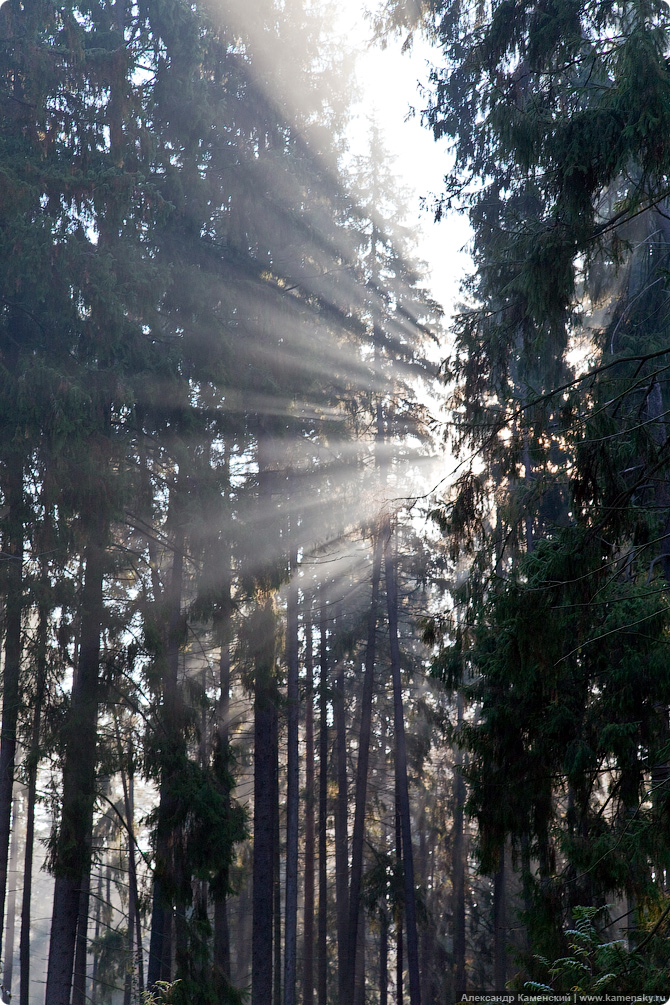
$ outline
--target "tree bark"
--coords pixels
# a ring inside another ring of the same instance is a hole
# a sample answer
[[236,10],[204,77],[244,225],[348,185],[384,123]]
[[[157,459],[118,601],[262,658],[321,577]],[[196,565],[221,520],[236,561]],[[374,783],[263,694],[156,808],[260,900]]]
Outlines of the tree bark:
[[284,1005],[295,1005],[296,1001],[298,868],[299,736],[298,604],[297,563],[296,551],[292,549],[289,562],[291,579],[288,591],[286,637],[288,681],[287,696],[287,783],[286,810],[287,814],[286,833],[286,886],[284,952]]
[[[333,700],[333,713],[336,742],[336,786],[335,825],[336,892],[337,948],[338,976],[338,1001],[353,1001],[353,994],[347,998],[348,979],[347,970],[348,965],[347,954],[348,947],[347,926],[349,916],[348,899],[348,804],[347,747],[345,709],[345,688],[344,659],[338,659]],[[342,605],[338,603],[337,629],[341,631],[342,613]]]
[[12,826],[8,879],[9,888],[7,903],[7,921],[4,946],[5,960],[3,983],[4,988],[11,994],[13,971],[15,932],[16,897],[18,878],[18,858],[19,842],[18,837],[20,816],[18,812],[18,803],[15,796]]
[[[398,891],[396,890],[395,916],[396,920],[396,1005],[403,1005],[404,1001],[404,904],[398,901]],[[396,768],[395,779],[395,847],[396,863],[399,870],[402,870],[402,834],[398,776]]]
[[385,910],[382,910],[380,921],[379,952],[379,1001],[380,1005],[388,1005],[388,931],[389,927],[388,920]]
[[328,990],[327,983],[328,964],[327,951],[327,901],[328,897],[327,882],[327,829],[328,807],[328,753],[329,749],[328,726],[328,667],[327,612],[324,588],[320,592],[320,667],[319,700],[319,830],[318,838],[319,852],[318,951],[318,1005],[327,1005]]
[[236,913],[236,936],[238,951],[231,959],[235,961],[235,965],[231,972],[231,982],[236,985],[241,983],[248,984],[251,971],[251,953],[253,914],[251,907],[250,900],[252,893],[252,881],[244,882],[238,901]]
[[[132,742],[129,738],[125,770],[122,744],[118,721],[116,719],[116,736],[124,803],[128,846],[129,884],[127,944],[126,949],[129,967],[133,967],[137,975],[137,989],[140,997],[144,991],[143,959],[137,876],[135,831],[134,833],[134,779]],[[124,985],[124,1005],[130,1005],[133,985],[133,969],[127,969]]]
[[273,937],[274,941],[273,954],[273,1005],[282,1005],[282,923],[280,832],[279,805],[279,728],[278,705],[279,697],[275,679],[274,686],[271,742],[272,746],[272,779],[273,887]]
[[274,838],[275,751],[274,743],[276,711],[274,677],[275,643],[274,611],[271,598],[265,597],[258,600],[251,637],[254,648],[254,818],[252,915],[252,1005],[268,1005],[272,1002],[273,984],[273,936]]
[[151,931],[147,982],[150,989],[155,987],[158,981],[171,981],[172,975],[173,905],[166,893],[164,879],[175,879],[175,842],[170,823],[174,808],[174,796],[171,791],[173,766],[179,761],[184,742],[181,703],[178,680],[179,660],[183,631],[181,605],[183,582],[185,531],[180,519],[178,507],[174,507],[177,518],[173,544],[173,557],[169,593],[168,621],[166,634],[167,654],[164,684],[161,734],[163,765],[161,769],[161,786],[156,839],[156,867],[154,876]]
[[[221,647],[219,671],[220,696],[218,722],[218,740],[222,752],[227,760],[229,749],[230,682],[230,647],[229,642],[230,620],[230,589],[228,585],[224,599],[224,616],[221,628]],[[214,899],[214,930],[213,959],[215,971],[222,975],[227,981],[231,981],[230,935],[229,931],[227,901],[228,870],[219,880]]]
[[39,751],[42,713],[46,689],[47,657],[47,644],[49,607],[46,596],[48,585],[48,569],[43,562],[40,581],[41,592],[38,604],[38,621],[36,639],[36,691],[29,750],[27,757],[27,796],[25,846],[20,939],[20,1005],[29,1005],[30,993],[30,943],[31,907],[35,820],[37,770],[39,761]]
[[[462,770],[463,764],[463,753],[461,747],[456,747],[454,770],[454,806],[452,850],[452,906],[453,928],[454,978],[453,994],[455,1001],[460,1001],[466,989],[465,874],[464,810],[466,791]],[[457,694],[457,730],[460,730],[463,719],[463,697],[460,690]]]
[[[217,729],[219,749],[228,767],[230,754],[230,737],[229,728],[230,712],[231,658],[230,654],[232,609],[231,600],[231,550],[229,536],[230,529],[227,525],[224,529],[223,555],[221,562],[221,606],[217,626],[218,640],[220,644],[219,673],[219,697]],[[231,981],[230,935],[228,916],[228,903],[229,871],[227,867],[218,878],[214,890],[214,926],[213,957],[214,971],[226,984]],[[226,497],[229,503],[230,471],[230,449],[227,442],[224,446]],[[230,791],[225,791],[226,802],[230,805]]]
[[228,916],[227,898],[219,896],[214,903],[214,936],[213,951],[215,967],[227,980],[231,981],[230,934]]
[[21,628],[23,601],[23,484],[23,468],[15,456],[10,455],[7,466],[6,485],[6,497],[9,508],[8,527],[5,540],[6,562],[5,630],[2,720],[0,739],[0,958],[2,958],[4,918],[11,821],[18,718],[20,702]]
[[353,1005],[366,1005],[366,918],[362,902],[359,906],[359,914],[357,930],[357,946],[355,979],[353,1000]]
[[506,909],[506,878],[505,845],[503,842],[499,850],[499,865],[494,877],[494,993],[502,996],[505,992],[507,976],[507,932]]
[[314,919],[315,897],[314,883],[315,873],[315,844],[314,787],[315,779],[314,730],[313,631],[311,605],[305,612],[305,667],[306,671],[305,720],[305,852],[303,986],[302,1005],[313,1005],[314,999]]
[[[159,981],[169,979],[171,967],[172,917],[172,908],[164,906],[166,899],[163,888],[163,884],[158,877],[154,874],[152,896],[152,914],[148,965],[147,974],[147,984],[149,989],[155,988]],[[167,850],[166,846],[161,845],[161,851]]]
[[77,672],[73,687],[70,711],[64,730],[66,737],[65,760],[63,770],[63,801],[60,826],[54,857],[55,884],[46,989],[46,1005],[69,1005],[70,997],[80,896],[83,881],[90,868],[90,841],[95,793],[99,663],[101,628],[103,613],[103,577],[107,526],[100,517],[96,527],[91,530],[86,550],[86,572],[81,604],[81,639]]
[[[428,863],[427,829],[425,792],[423,794],[422,804],[417,823],[419,842],[418,869],[419,881],[423,888],[427,889]],[[421,928],[420,935],[420,976],[421,1000],[425,1002],[429,1001],[429,976],[431,971],[430,962],[430,950],[428,926],[424,924]]]
[[374,691],[374,672],[376,653],[376,638],[383,543],[381,533],[376,534],[373,546],[372,581],[372,594],[368,614],[365,664],[361,702],[361,715],[355,796],[355,811],[352,841],[351,875],[349,901],[348,957],[347,970],[348,978],[344,1000],[352,1001],[357,959],[359,910],[363,869],[363,856],[372,715],[372,702]]
[[407,760],[398,633],[398,602],[395,563],[392,548],[390,528],[385,543],[385,573],[392,673],[396,764],[396,772],[402,841],[403,870],[405,903],[405,916],[407,935],[407,959],[409,979],[410,1005],[420,1005],[420,983],[413,855],[411,835],[411,823],[407,771]]
[[254,669],[254,797],[252,907],[252,962],[251,1005],[279,1005],[280,956],[273,941],[273,929],[276,940],[280,936],[276,906],[278,888],[278,723],[277,702],[275,616],[272,594],[275,584],[272,570],[279,533],[271,515],[274,478],[276,474],[269,448],[268,418],[260,417],[257,448],[259,482],[258,497],[259,538],[256,559],[255,607],[249,627],[250,652]]
[[90,852],[89,855],[89,869],[87,873],[82,879],[80,891],[74,966],[71,1005],[85,1005],[86,999],[86,981],[88,940],[87,936],[88,930],[88,919],[90,884]]
[[[103,882],[102,866],[98,872],[98,879],[95,896],[95,913],[94,936],[96,940],[100,938],[101,925]],[[98,959],[94,955],[92,973],[92,992],[91,999],[94,1004],[97,1003],[99,996],[98,967]]]

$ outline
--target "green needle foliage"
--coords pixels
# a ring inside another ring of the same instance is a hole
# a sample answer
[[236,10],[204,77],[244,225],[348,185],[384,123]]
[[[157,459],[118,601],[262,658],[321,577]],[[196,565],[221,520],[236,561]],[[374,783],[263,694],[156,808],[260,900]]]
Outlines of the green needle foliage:
[[667,311],[670,85],[667,6],[656,2],[595,3],[578,0],[452,4],[436,0],[420,7],[389,4],[388,21],[405,27],[422,20],[439,48],[425,117],[436,138],[450,142],[454,162],[436,213],[459,207],[471,220],[474,267],[454,329],[454,348],[444,367],[452,405],[452,443],[462,459],[462,475],[433,514],[445,533],[458,586],[449,611],[428,628],[427,637],[444,641],[434,669],[449,687],[463,686],[473,709],[457,740],[470,751],[468,808],[477,821],[481,870],[497,870],[501,845],[511,845],[530,948],[550,958],[566,947],[563,930],[573,908],[598,909],[618,894],[627,898],[634,927],[642,929],[662,905],[670,839],[667,825],[670,683],[667,661],[670,506],[670,440],[666,429],[670,318]]

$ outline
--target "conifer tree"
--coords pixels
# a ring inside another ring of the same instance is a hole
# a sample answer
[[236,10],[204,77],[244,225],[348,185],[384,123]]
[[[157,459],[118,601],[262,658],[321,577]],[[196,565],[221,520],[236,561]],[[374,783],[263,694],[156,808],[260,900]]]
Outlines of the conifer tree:
[[[456,160],[437,214],[460,202],[470,213],[476,271],[466,290],[472,299],[456,320],[455,349],[449,362],[456,447],[473,456],[448,503],[436,513],[454,550],[473,555],[470,577],[458,596],[466,611],[449,633],[455,645],[439,662],[439,670],[451,685],[471,670],[470,696],[480,705],[477,721],[464,729],[471,754],[469,807],[478,819],[482,867],[493,871],[508,837],[522,861],[526,919],[535,950],[559,949],[567,907],[610,899],[613,891],[627,891],[631,904],[664,896],[654,885],[654,854],[665,855],[664,829],[645,811],[645,780],[662,758],[659,745],[667,705],[665,673],[647,679],[640,667],[654,664],[663,621],[666,464],[659,374],[665,365],[664,320],[652,303],[664,280],[648,263],[664,255],[664,232],[652,222],[664,214],[669,164],[664,125],[670,112],[665,14],[658,4],[501,4],[466,11],[440,3],[424,9],[444,58],[433,74],[433,94],[426,116],[437,138],[452,137]],[[591,358],[576,372],[569,355],[580,329]],[[390,17],[406,24],[402,8],[395,4]],[[641,833],[654,834],[653,854]],[[569,864],[559,879],[558,856]],[[646,821],[638,833],[630,817]],[[616,852],[625,843],[625,864]]]

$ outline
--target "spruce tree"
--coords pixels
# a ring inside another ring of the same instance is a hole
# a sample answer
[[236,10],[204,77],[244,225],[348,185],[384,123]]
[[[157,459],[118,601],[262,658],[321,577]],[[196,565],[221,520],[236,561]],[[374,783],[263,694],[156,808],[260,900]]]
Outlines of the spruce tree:
[[[664,313],[653,302],[664,281],[655,268],[664,253],[663,219],[669,156],[663,137],[670,108],[665,15],[659,5],[569,3],[501,5],[469,11],[438,3],[426,14],[444,58],[435,71],[427,119],[437,138],[452,138],[455,160],[437,215],[458,204],[469,211],[476,271],[466,288],[471,300],[457,318],[455,348],[449,363],[456,447],[472,457],[452,496],[436,513],[456,555],[473,555],[470,577],[457,596],[465,611],[448,632],[454,643],[437,665],[448,684],[470,676],[469,695],[479,704],[478,720],[464,729],[471,754],[469,807],[479,821],[481,866],[492,872],[509,837],[522,863],[526,919],[534,947],[543,953],[562,944],[561,921],[574,903],[598,904],[624,891],[645,924],[644,904],[664,894],[654,883],[654,855],[665,856],[665,834],[644,795],[652,775],[660,779],[667,702],[665,673],[646,677],[664,629],[665,443],[661,373],[665,365]],[[580,334],[591,358],[578,369],[569,355]]]

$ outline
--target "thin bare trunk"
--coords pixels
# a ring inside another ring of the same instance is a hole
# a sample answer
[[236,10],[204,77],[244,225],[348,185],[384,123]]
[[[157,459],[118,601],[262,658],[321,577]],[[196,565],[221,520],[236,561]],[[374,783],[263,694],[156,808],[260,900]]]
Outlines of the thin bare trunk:
[[174,796],[171,791],[172,778],[167,767],[178,754],[183,742],[181,703],[178,680],[179,660],[182,638],[182,619],[181,606],[183,583],[185,535],[184,527],[177,513],[170,582],[168,620],[166,636],[167,655],[163,697],[161,742],[164,747],[164,766],[162,771],[156,842],[156,868],[154,877],[151,932],[147,980],[149,988],[155,987],[158,981],[171,981],[172,975],[173,905],[165,890],[175,882],[174,836],[170,830],[174,807]]
[[[427,833],[426,806],[424,795],[420,814],[417,823],[417,827],[419,839],[419,849],[418,866],[419,882],[423,888],[427,890],[428,862]],[[428,927],[425,923],[420,929],[420,962],[421,1000],[425,1002],[429,1001],[429,977],[431,970],[429,957],[430,953],[429,932]]]
[[214,957],[216,966],[229,982],[231,978],[230,939],[227,899],[219,896],[215,901],[214,908]]
[[[223,759],[226,780],[230,754],[230,738],[229,727],[230,713],[231,657],[230,653],[232,608],[231,597],[231,552],[229,535],[230,527],[226,526],[223,532],[224,538],[221,565],[221,607],[216,626],[220,645],[219,672],[219,700],[217,725],[219,754]],[[214,899],[214,924],[213,961],[215,974],[223,977],[225,983],[231,980],[230,934],[228,916],[228,899],[229,871],[226,867],[218,878],[212,890]],[[224,443],[225,492],[227,501],[230,484],[230,447]],[[230,806],[230,792],[226,781],[225,799]]]
[[276,690],[274,680],[275,636],[274,613],[271,599],[267,597],[258,601],[252,635],[254,667],[254,783],[252,929],[252,1005],[268,1005],[273,999],[273,911],[275,828],[276,803],[275,798],[276,751]]
[[[164,764],[162,771],[156,847],[156,872],[154,882],[154,910],[158,907],[157,917],[152,916],[148,985],[154,987],[156,980],[171,981],[173,974],[173,951],[180,964],[185,964],[184,925],[179,923],[172,899],[165,891],[165,886],[179,889],[181,885],[181,863],[177,848],[179,843],[170,823],[175,809],[175,797],[172,791],[174,764],[183,754],[184,745],[183,726],[183,701],[179,684],[179,659],[184,631],[182,610],[185,546],[185,528],[178,504],[178,490],[174,486],[171,508],[175,523],[172,564],[168,598],[168,617],[166,637],[167,656],[163,698],[162,742],[164,746]],[[158,977],[153,976],[158,968]]]
[[318,1005],[327,1005],[327,975],[328,971],[327,948],[327,844],[328,792],[328,752],[329,748],[328,729],[328,663],[327,640],[327,614],[323,588],[320,592],[320,666],[319,703],[320,707],[319,752],[319,893],[318,918]]
[[278,695],[276,685],[273,702],[272,731],[271,735],[272,749],[272,787],[273,879],[272,883],[273,897],[273,935],[274,939],[273,958],[274,962],[273,977],[273,1005],[282,1005],[282,918],[280,837],[279,800],[279,742]]
[[287,694],[287,733],[286,860],[286,882],[284,956],[284,1005],[295,1005],[296,999],[298,867],[299,750],[299,674],[298,651],[298,605],[297,560],[296,553],[293,549],[290,558],[290,569],[291,581],[289,585],[286,626],[288,683]]
[[420,983],[413,854],[411,835],[411,822],[407,770],[407,755],[405,731],[398,632],[398,601],[395,563],[390,530],[386,538],[385,555],[385,572],[393,689],[396,772],[402,841],[402,855],[405,902],[405,917],[407,933],[407,956],[409,980],[410,1005],[420,1005]]
[[4,648],[2,720],[0,738],[0,957],[2,957],[5,904],[12,810],[12,801],[17,738],[17,728],[20,699],[21,629],[23,599],[23,467],[16,457],[10,457],[7,467],[5,493],[9,508],[8,525],[4,546],[6,555],[5,590],[5,643]]
[[345,1000],[353,1000],[353,984],[355,977],[358,940],[357,931],[363,870],[363,855],[372,714],[372,702],[374,691],[374,672],[376,653],[376,637],[383,542],[381,534],[377,532],[373,547],[372,582],[372,594],[368,614],[365,665],[361,703],[361,715],[355,796],[355,811],[352,844],[351,877],[349,901],[348,983],[345,989]]
[[304,938],[303,961],[303,1005],[313,1005],[314,997],[314,918],[315,896],[314,884],[315,864],[315,825],[314,802],[315,766],[314,747],[314,689],[313,666],[313,630],[311,620],[311,606],[305,612],[305,658],[306,680],[305,711],[305,868],[304,891]]
[[[466,990],[466,970],[465,889],[465,845],[464,828],[465,782],[463,776],[463,753],[461,748],[457,746],[455,752],[454,777],[454,807],[452,849],[452,896],[454,975],[454,1000],[459,1002]],[[463,697],[460,690],[457,695],[457,729],[460,730],[463,720]]]
[[385,910],[383,909],[380,920],[379,953],[379,1001],[380,1005],[388,1005],[388,931],[389,927],[388,920]]
[[[396,1005],[403,1005],[404,999],[404,929],[403,904],[396,901],[395,909],[396,921]],[[401,818],[399,800],[399,784],[396,770],[395,785],[395,848],[396,862],[399,868],[402,868],[402,837]]]
[[11,837],[8,881],[9,885],[7,904],[7,923],[4,943],[5,963],[3,981],[3,985],[7,991],[11,993],[13,974],[16,904],[16,897],[18,878],[19,823],[21,818],[18,799],[15,795]]
[[[97,941],[100,937],[101,927],[102,903],[102,893],[103,887],[102,868],[100,867],[98,874],[98,878],[95,896],[95,916],[94,937]],[[99,997],[98,966],[98,958],[94,955],[92,973],[92,994],[91,999],[93,1003],[97,1002]]]
[[100,517],[97,526],[91,530],[86,552],[86,569],[81,606],[81,639],[78,665],[65,732],[66,748],[63,772],[63,797],[60,828],[54,858],[55,883],[47,976],[46,999],[49,1005],[69,1005],[70,998],[81,887],[90,869],[90,841],[96,785],[98,686],[101,628],[103,613],[103,577],[107,528],[104,518]]
[[128,740],[127,754],[124,762],[119,726],[116,720],[117,751],[119,759],[128,845],[129,885],[127,944],[126,949],[129,967],[127,971],[124,986],[124,1005],[130,1005],[132,994],[133,972],[137,973],[137,984],[138,992],[141,996],[144,990],[143,959],[137,876],[136,845],[134,826],[134,776],[133,765],[134,761],[132,741]]
[[[29,769],[27,794],[26,827],[20,937],[19,961],[20,977],[19,1005],[29,1005],[30,995],[30,937],[32,880],[36,793],[36,757],[35,760],[35,770]],[[38,720],[38,705],[35,710],[33,721],[33,737],[35,729],[35,720]],[[39,720],[36,728],[39,735]]]
[[[339,1001],[353,1001],[353,995],[347,997],[348,978],[347,941],[348,905],[348,792],[347,769],[347,747],[345,709],[345,687],[344,660],[340,659],[337,666],[333,702],[333,712],[336,741],[336,789],[337,793],[335,809],[336,897],[338,983]],[[342,618],[342,606],[338,604],[337,627],[340,631]]]
[[499,865],[494,877],[494,993],[499,994],[504,994],[507,980],[507,931],[506,908],[506,877],[505,846],[503,842],[499,850]]
[[40,579],[41,592],[38,607],[38,620],[36,640],[36,690],[29,749],[27,756],[27,796],[25,844],[20,939],[20,1005],[29,1005],[30,993],[30,937],[32,882],[35,825],[36,789],[42,714],[46,688],[47,656],[47,642],[49,607],[46,597],[48,586],[48,569],[43,563]]
[[[221,648],[219,670],[220,695],[218,721],[218,742],[222,756],[228,761],[229,751],[230,680],[230,587],[228,582],[225,589],[223,602],[224,608],[221,628]],[[228,869],[218,878],[214,898],[214,932],[213,959],[215,971],[223,975],[226,981],[231,981],[230,934],[229,930],[227,900]],[[229,792],[225,795],[229,800]]]
[[366,1005],[366,919],[362,903],[359,907],[359,914],[357,930],[357,944],[355,982],[353,998],[353,1005]]

